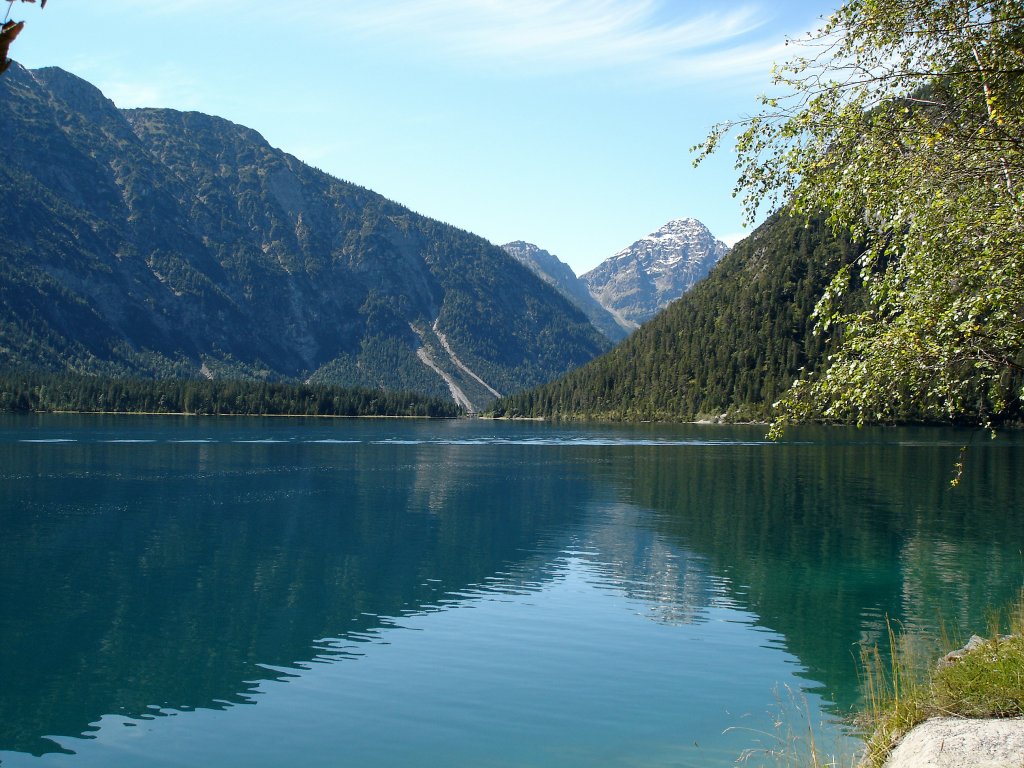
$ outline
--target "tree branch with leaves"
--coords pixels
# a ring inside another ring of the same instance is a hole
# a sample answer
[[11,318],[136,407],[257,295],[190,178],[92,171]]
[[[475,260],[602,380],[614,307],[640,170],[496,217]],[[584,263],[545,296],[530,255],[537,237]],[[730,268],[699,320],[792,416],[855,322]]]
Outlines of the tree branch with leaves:
[[[833,230],[849,234],[866,245],[857,270],[839,272],[816,309],[818,331],[843,333],[843,345],[823,372],[801,378],[777,405],[776,433],[787,422],[817,419],[861,424],[913,418],[944,419],[969,417],[987,425],[1020,414],[1024,358],[1024,7],[1019,0],[849,0],[808,37],[789,43],[796,55],[773,72],[781,96],[762,97],[759,114],[715,126],[697,152],[696,164],[719,148],[726,135],[735,134],[737,186],[748,220],[753,221],[761,208],[787,206],[806,216],[826,211]],[[854,284],[864,287],[870,299],[867,309],[847,310],[847,299]]]
[[[9,49],[24,27],[24,21],[18,21],[16,22],[9,19],[11,9],[15,0],[7,0],[8,8],[2,26],[0,26],[0,75],[11,65],[11,61],[8,57]],[[46,4],[47,0],[40,0],[40,8],[44,8]],[[37,0],[19,0],[23,2],[35,3]]]

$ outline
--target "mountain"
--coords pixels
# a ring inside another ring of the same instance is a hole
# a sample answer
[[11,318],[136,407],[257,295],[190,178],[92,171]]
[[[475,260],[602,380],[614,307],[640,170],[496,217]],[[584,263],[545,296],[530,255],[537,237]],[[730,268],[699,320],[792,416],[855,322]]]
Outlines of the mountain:
[[[838,341],[814,333],[813,311],[827,284],[842,265],[854,262],[860,251],[846,240],[835,238],[821,219],[809,221],[778,213],[738,244],[713,268],[708,277],[611,351],[554,382],[498,401],[492,408],[497,415],[564,418],[601,418],[617,420],[692,420],[728,416],[735,419],[765,419],[773,403],[805,369],[809,371],[824,366]],[[860,294],[855,290],[849,300],[856,303]]]
[[0,367],[157,377],[240,378],[314,382],[408,390],[451,397],[474,410],[500,394],[541,383],[582,364],[608,348],[608,343],[570,302],[495,245],[469,233],[419,215],[371,191],[329,176],[270,146],[256,131],[206,114],[159,109],[120,110],[89,83],[57,68],[29,71],[15,64],[0,80],[0,124],[4,126],[5,156],[0,169],[0,269]]
[[670,221],[658,230],[617,253],[581,277],[594,297],[605,307],[637,325],[645,323],[671,302],[679,298],[701,280],[729,249],[722,241],[715,239],[707,227],[696,219],[684,218]]
[[590,292],[588,287],[573,271],[569,266],[547,251],[525,241],[517,241],[501,246],[510,254],[527,267],[539,277],[551,285],[584,313],[595,327],[612,342],[617,342],[627,337],[638,326],[601,305]]

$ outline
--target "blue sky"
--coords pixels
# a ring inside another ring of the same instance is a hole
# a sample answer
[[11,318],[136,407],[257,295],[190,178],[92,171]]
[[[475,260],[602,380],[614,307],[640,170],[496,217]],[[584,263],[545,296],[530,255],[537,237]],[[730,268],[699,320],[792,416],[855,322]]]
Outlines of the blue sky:
[[501,243],[522,238],[556,254],[579,274],[673,218],[691,216],[703,220],[717,236],[731,241],[744,232],[740,204],[730,196],[735,177],[728,151],[694,170],[690,150],[714,123],[756,111],[755,96],[770,89],[770,65],[785,58],[784,40],[811,30],[837,3],[808,0],[713,2],[706,0],[330,0],[50,0],[46,8],[16,2],[10,15],[27,23],[10,53],[28,68],[57,65],[93,82],[121,107],[156,106],[212,113],[258,130],[270,143],[335,176],[369,188],[420,212]]

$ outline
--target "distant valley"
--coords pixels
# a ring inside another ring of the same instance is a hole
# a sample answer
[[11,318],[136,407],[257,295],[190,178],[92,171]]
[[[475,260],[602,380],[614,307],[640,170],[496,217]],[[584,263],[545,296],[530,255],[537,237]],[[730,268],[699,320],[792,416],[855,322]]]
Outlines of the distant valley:
[[[839,343],[836,335],[816,333],[815,306],[832,277],[842,266],[854,263],[861,250],[847,239],[834,236],[821,217],[810,219],[780,213],[773,216],[719,260],[706,277],[608,353],[546,385],[506,397],[492,406],[495,415],[570,419],[589,418],[632,421],[759,420],[769,418],[773,402],[801,375],[823,368]],[[850,301],[863,300],[860,287],[852,287]],[[655,251],[657,241],[640,247],[641,253]],[[636,265],[640,260],[626,253],[623,262]]]
[[310,383],[409,391],[447,399],[474,413],[497,398],[550,381],[601,355],[690,289],[728,249],[695,219],[675,219],[580,277],[550,252],[522,240],[498,247],[475,235],[419,215],[371,191],[327,175],[270,146],[256,131],[213,116],[162,109],[120,110],[91,84],[57,68],[29,71],[15,64],[0,81],[0,113],[7,139],[7,160],[0,169],[0,261],[6,278],[0,288],[0,369],[149,378],[198,378]]
[[627,337],[637,326],[601,304],[591,293],[585,282],[576,276],[569,266],[547,251],[533,244],[521,241],[517,241],[501,246],[508,252],[542,279],[551,285],[583,312],[597,329],[613,342],[617,342]]
[[536,245],[520,241],[505,244],[503,248],[574,303],[606,337],[614,341],[620,341],[688,291],[709,273],[712,267],[730,250],[725,243],[713,237],[708,228],[696,219],[684,218],[674,220],[603,261],[599,266],[579,277],[554,255]]

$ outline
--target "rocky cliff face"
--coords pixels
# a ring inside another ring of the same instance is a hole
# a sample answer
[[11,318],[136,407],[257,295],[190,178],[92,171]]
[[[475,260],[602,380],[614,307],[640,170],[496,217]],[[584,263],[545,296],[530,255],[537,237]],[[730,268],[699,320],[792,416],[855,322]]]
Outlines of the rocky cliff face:
[[600,304],[591,293],[586,283],[576,276],[571,268],[549,252],[540,248],[536,245],[522,241],[516,241],[502,246],[505,250],[542,279],[554,287],[584,313],[595,327],[612,342],[617,342],[623,339],[637,327],[635,323],[626,320]]
[[0,366],[151,376],[204,376],[316,380],[448,395],[461,382],[481,400],[547,380],[594,357],[609,346],[573,305],[499,248],[471,234],[415,214],[373,192],[329,176],[272,147],[255,131],[212,116],[157,109],[121,111],[90,84],[59,69],[28,71],[16,65],[0,79],[0,123],[4,128],[6,155],[0,169],[0,269]]
[[672,220],[656,231],[617,253],[581,277],[594,297],[604,306],[637,325],[644,323],[706,276],[712,267],[729,249],[724,243],[716,239],[702,223],[692,218]]

